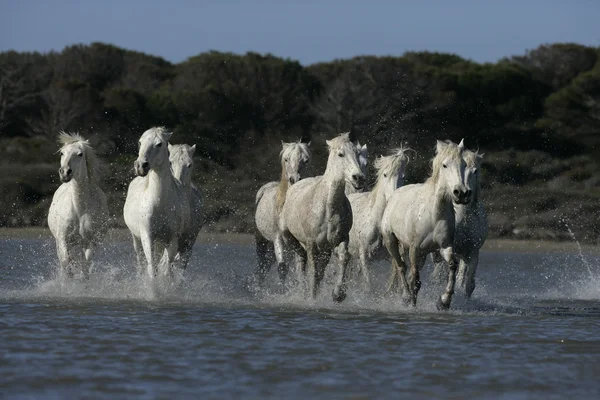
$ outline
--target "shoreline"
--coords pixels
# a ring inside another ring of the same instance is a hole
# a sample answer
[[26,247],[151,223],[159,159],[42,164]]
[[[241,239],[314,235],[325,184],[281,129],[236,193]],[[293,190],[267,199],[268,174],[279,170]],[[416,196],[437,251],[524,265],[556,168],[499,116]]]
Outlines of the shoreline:
[[[550,253],[579,253],[581,249],[585,253],[595,253],[600,254],[600,246],[587,244],[579,244],[573,241],[519,240],[515,239],[491,238],[486,241],[481,251],[492,252]],[[246,233],[230,233],[208,232],[200,232],[197,239],[197,243],[206,244],[219,244],[250,245],[254,245],[254,235]],[[52,236],[48,228],[41,227],[19,228],[14,228],[0,227],[0,239],[7,239],[11,238],[24,239],[41,238],[39,239],[51,238]],[[130,240],[129,232],[125,229],[109,229],[106,240],[109,241],[126,241]]]

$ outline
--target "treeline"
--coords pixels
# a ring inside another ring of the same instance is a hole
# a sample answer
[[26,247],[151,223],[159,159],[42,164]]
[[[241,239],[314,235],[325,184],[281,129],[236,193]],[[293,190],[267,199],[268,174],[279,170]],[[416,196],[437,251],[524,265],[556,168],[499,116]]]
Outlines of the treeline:
[[[30,53],[8,52],[0,53],[0,164],[5,172],[0,183],[13,196],[18,211],[0,218],[0,225],[13,223],[25,208],[44,207],[57,183],[51,172],[56,166],[54,138],[59,130],[78,131],[92,137],[101,154],[112,164],[113,172],[107,184],[118,200],[131,176],[127,168],[135,155],[138,136],[150,126],[163,125],[174,130],[173,142],[196,143],[198,159],[196,178],[209,189],[209,222],[226,221],[227,228],[250,231],[253,195],[261,183],[277,178],[279,143],[310,136],[315,152],[315,170],[322,168],[325,154],[323,139],[348,130],[368,145],[372,157],[404,142],[422,154],[413,165],[410,179],[419,180],[426,173],[435,138],[465,139],[467,145],[486,152],[486,183],[488,187],[546,181],[568,174],[575,184],[593,179],[600,140],[600,49],[573,44],[544,45],[521,56],[506,58],[496,63],[481,64],[450,54],[411,52],[399,57],[362,57],[304,66],[293,60],[251,53],[242,56],[217,52],[204,53],[175,65],[163,59],[101,43],[70,46],[59,53]],[[44,223],[41,210],[33,217],[32,224]],[[115,217],[120,203],[116,200]]]

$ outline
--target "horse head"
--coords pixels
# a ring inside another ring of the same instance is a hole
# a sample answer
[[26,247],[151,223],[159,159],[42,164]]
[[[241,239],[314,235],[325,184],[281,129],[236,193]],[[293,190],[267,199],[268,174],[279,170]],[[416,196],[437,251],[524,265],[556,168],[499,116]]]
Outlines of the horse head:
[[433,160],[433,170],[432,179],[445,187],[445,192],[454,203],[459,204],[468,204],[471,198],[472,192],[465,184],[465,177],[466,163],[463,158],[464,146],[464,139],[458,144],[448,140],[444,142],[437,140],[436,155]]
[[377,185],[380,185],[380,190],[383,190],[386,201],[390,198],[393,192],[404,184],[405,169],[409,159],[406,153],[410,149],[401,147],[393,151],[391,155],[379,157],[375,162],[375,166],[378,174],[377,181]]
[[282,165],[285,170],[287,178],[292,185],[300,180],[304,171],[311,160],[311,155],[309,147],[310,142],[306,143],[300,141],[298,142],[286,143],[282,142],[282,146],[283,148],[280,154]]
[[134,164],[135,173],[139,176],[146,176],[151,169],[159,168],[165,165],[169,157],[168,150],[168,142],[173,132],[168,132],[162,127],[154,127],[144,132],[139,141],[139,148],[138,157]]
[[173,176],[183,184],[187,186],[191,183],[191,179],[193,168],[193,156],[197,145],[190,146],[186,144],[178,145],[174,145],[168,144],[169,154],[169,159]]
[[344,133],[339,136],[326,142],[329,148],[329,156],[327,165],[326,174],[330,173],[336,176],[343,176],[346,183],[350,184],[356,189],[361,191],[364,186],[366,181],[365,176],[360,167],[359,158],[359,150],[356,145],[351,142],[349,137],[349,133]]
[[92,171],[87,164],[91,162],[94,155],[89,142],[78,134],[70,134],[65,132],[61,132],[58,138],[59,142],[62,146],[59,151],[61,156],[59,172],[60,180],[65,183],[74,179],[80,181],[93,175]]

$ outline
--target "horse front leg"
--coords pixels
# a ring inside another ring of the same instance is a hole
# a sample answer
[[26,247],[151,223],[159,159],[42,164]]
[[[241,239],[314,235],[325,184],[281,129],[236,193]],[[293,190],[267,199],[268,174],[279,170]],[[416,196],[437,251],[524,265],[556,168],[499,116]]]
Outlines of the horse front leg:
[[282,236],[278,234],[275,239],[274,244],[274,251],[278,266],[277,269],[279,278],[281,284],[284,284],[288,273],[288,267],[285,261],[284,256],[284,244]]
[[367,251],[365,248],[361,247],[359,251],[359,263],[358,263],[362,272],[363,278],[363,282],[364,290],[368,292],[369,291],[371,286],[370,283],[370,276],[369,271],[367,265]]
[[339,268],[335,286],[333,290],[332,296],[334,302],[342,302],[346,298],[348,265],[350,258],[348,250],[348,243],[349,242],[345,241],[339,244],[337,248],[337,253],[339,265]]
[[95,251],[95,244],[91,243],[87,245],[87,246],[84,250],[84,254],[85,260],[82,266],[83,279],[88,280],[90,275],[92,263],[93,256]]
[[396,294],[399,286],[401,286],[402,292],[402,296],[405,302],[408,303],[408,284],[405,277],[406,269],[406,265],[401,255],[402,247],[396,238],[394,234],[384,236],[384,244],[392,260],[391,273],[386,291],[386,295],[392,294]]
[[409,250],[409,257],[411,266],[409,276],[409,286],[411,298],[412,305],[416,307],[417,298],[421,285],[419,273],[423,265],[425,260],[425,256],[420,252],[417,246],[411,246]]
[[136,256],[138,269],[138,276],[142,277],[144,268],[147,262],[147,260],[144,254],[144,248],[143,248],[141,239],[136,237],[132,235],[134,251]]
[[72,269],[69,251],[67,239],[65,237],[61,237],[56,239],[57,256],[58,256],[60,268],[62,273],[65,274],[70,280],[74,277]]
[[449,309],[452,298],[454,291],[455,286],[457,265],[456,264],[456,259],[452,246],[444,248],[440,251],[443,257],[448,264],[448,278],[447,285],[444,292],[441,296],[437,303],[437,308],[440,310],[445,310]]
[[478,266],[479,258],[479,250],[476,250],[468,259],[465,266],[466,272],[466,285],[465,289],[467,298],[471,297],[476,285],[475,280],[476,271]]
[[309,245],[306,250],[306,270],[307,280],[309,295],[313,300],[316,299],[317,289],[318,284],[316,263],[314,251],[313,246]]
[[434,267],[434,269],[431,275],[431,280],[441,285],[445,280],[446,270],[445,266],[445,262],[439,251],[435,251],[432,253],[432,260]]
[[179,239],[175,238],[166,246],[166,252],[167,260],[165,268],[164,275],[169,277],[172,279],[174,275],[173,274],[174,265],[175,259],[179,249],[178,240]]
[[160,258],[161,254],[157,251],[156,252],[155,244],[149,234],[146,234],[141,236],[141,242],[144,254],[146,259],[147,269],[147,273],[150,279],[153,280],[156,278],[158,270],[158,265]]

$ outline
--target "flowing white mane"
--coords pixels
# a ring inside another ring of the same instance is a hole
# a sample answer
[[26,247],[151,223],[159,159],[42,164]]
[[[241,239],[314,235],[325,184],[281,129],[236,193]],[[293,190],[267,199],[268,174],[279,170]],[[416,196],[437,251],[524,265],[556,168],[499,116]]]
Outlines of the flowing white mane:
[[304,143],[299,140],[296,142],[286,143],[282,143],[282,149],[280,152],[280,158],[283,159],[290,156],[296,151],[300,150],[303,155],[310,158],[310,151],[307,143]]

